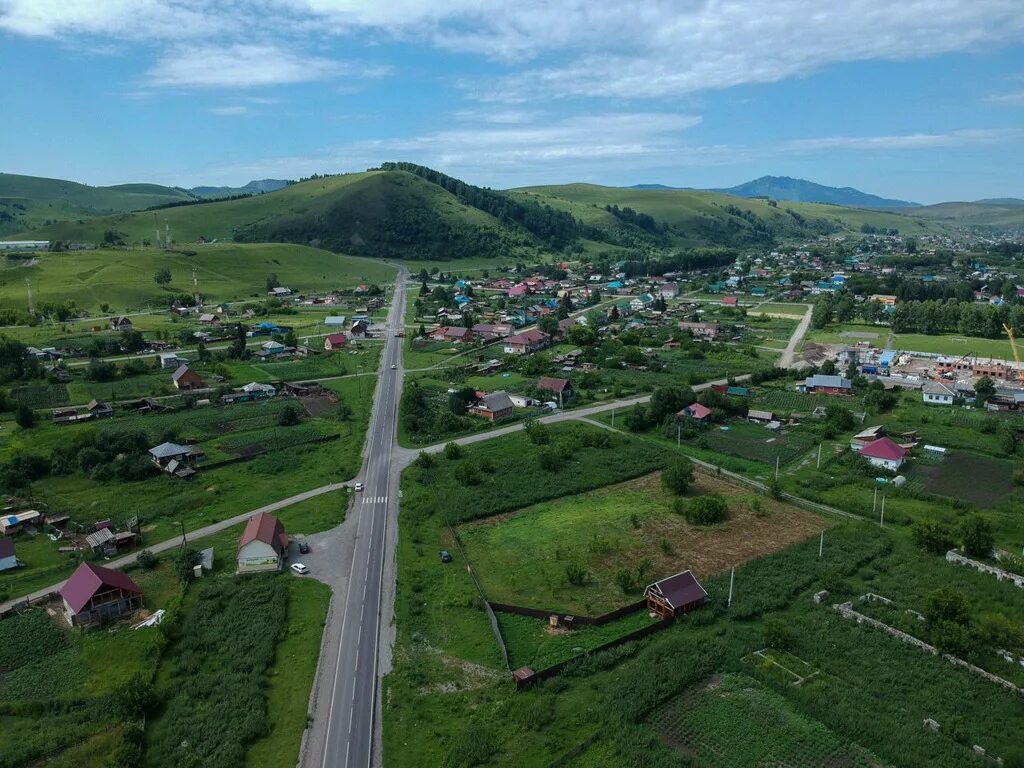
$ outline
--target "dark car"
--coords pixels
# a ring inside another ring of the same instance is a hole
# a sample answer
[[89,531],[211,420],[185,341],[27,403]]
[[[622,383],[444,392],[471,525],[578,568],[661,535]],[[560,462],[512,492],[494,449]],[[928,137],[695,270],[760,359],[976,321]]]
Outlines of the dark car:
[[452,562],[452,557],[448,551],[442,550],[440,553],[440,559],[442,563],[448,563]]
[[310,551],[310,547],[307,542],[301,541],[298,546],[300,554],[308,554]]

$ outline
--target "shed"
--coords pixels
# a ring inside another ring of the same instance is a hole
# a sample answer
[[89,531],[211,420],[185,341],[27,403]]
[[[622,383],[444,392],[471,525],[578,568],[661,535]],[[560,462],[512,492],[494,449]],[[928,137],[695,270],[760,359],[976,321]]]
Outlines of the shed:
[[707,598],[708,594],[689,569],[646,586],[645,595],[647,599],[648,610],[664,619],[671,618],[688,612],[700,606]]
[[101,624],[133,613],[142,607],[142,591],[134,581],[122,572],[88,563],[82,563],[60,589],[59,593],[63,600],[65,617],[71,626],[88,626]]
[[2,537],[0,540],[0,571],[6,571],[17,567],[18,563],[15,552],[15,548],[13,540],[7,537]]

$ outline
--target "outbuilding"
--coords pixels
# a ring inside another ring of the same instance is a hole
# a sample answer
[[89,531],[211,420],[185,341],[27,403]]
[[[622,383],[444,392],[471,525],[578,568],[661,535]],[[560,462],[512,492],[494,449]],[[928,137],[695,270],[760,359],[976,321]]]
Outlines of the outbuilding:
[[663,619],[672,618],[693,610],[701,605],[709,595],[689,569],[647,586],[645,592],[648,610]]
[[0,572],[12,569],[18,567],[18,562],[16,556],[14,543],[12,539],[7,537],[0,537]]

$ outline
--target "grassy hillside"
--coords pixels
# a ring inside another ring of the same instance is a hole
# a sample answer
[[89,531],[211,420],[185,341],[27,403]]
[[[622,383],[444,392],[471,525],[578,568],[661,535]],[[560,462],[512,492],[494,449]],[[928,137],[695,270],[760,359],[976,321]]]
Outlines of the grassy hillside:
[[969,226],[976,226],[997,229],[1017,229],[1024,228],[1024,208],[1018,203],[1009,202],[1005,203],[948,202],[917,208],[907,212],[912,216],[932,222]]
[[191,195],[183,190],[152,184],[128,184],[106,187],[95,187],[68,181],[11,174],[0,173],[0,236],[7,235],[49,225],[57,222],[143,209],[151,206],[193,199]]
[[899,214],[821,204],[782,202],[773,207],[766,200],[738,198],[717,193],[688,190],[619,188],[584,184],[534,187],[515,190],[514,194],[527,195],[573,213],[578,219],[599,228],[615,227],[619,220],[604,208],[609,205],[632,209],[650,216],[668,226],[668,235],[674,245],[740,244],[761,241],[765,234],[778,239],[835,231],[858,231],[863,224],[883,228],[895,228],[906,234],[924,233],[934,228],[930,223]]
[[[40,254],[33,266],[18,266],[0,258],[0,305],[26,308],[26,278],[30,278],[36,302],[74,301],[78,307],[96,312],[102,303],[110,304],[116,313],[164,303],[169,293],[192,292],[192,270],[196,269],[200,291],[209,303],[265,294],[266,276],[276,273],[281,284],[304,291],[349,287],[362,281],[385,282],[393,279],[394,269],[377,261],[341,255],[303,246],[284,244],[257,245],[225,243],[198,246],[186,252],[163,251],[155,249],[82,251]],[[163,266],[170,269],[173,281],[166,290],[153,281],[154,272]]]

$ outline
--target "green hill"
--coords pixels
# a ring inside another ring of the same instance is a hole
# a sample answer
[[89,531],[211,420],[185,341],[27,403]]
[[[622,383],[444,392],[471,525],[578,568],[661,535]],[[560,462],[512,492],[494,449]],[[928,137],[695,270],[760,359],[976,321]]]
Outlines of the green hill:
[[[865,225],[880,229],[896,229],[905,234],[918,234],[934,230],[932,224],[896,213],[812,203],[778,202],[774,205],[767,200],[739,198],[718,193],[693,190],[623,188],[582,184],[522,188],[514,192],[549,204],[572,213],[574,217],[606,233],[621,228],[624,222],[622,211],[626,209],[651,217],[660,226],[670,245],[681,246],[724,245],[742,245],[842,231],[857,232]],[[609,206],[618,207],[619,213],[608,211]]]
[[26,231],[64,221],[107,215],[118,212],[142,210],[151,206],[191,200],[195,197],[182,190],[153,184],[128,184],[105,187],[95,187],[63,180],[0,173],[0,236]]
[[[170,200],[168,207],[152,210],[66,218],[20,232],[22,237],[143,246],[168,232],[173,242],[181,244],[214,241],[294,243],[339,252],[376,257],[443,261],[468,258],[517,258],[572,248],[599,249],[638,248],[647,251],[671,248],[762,245],[838,232],[859,232],[866,226],[917,235],[942,226],[896,213],[819,204],[770,202],[762,199],[745,199],[704,191],[618,188],[579,184],[500,191],[476,187],[433,170],[406,163],[386,163],[378,170],[314,178],[254,197],[218,201]],[[127,198],[148,199],[164,188],[130,185],[110,189]]]

